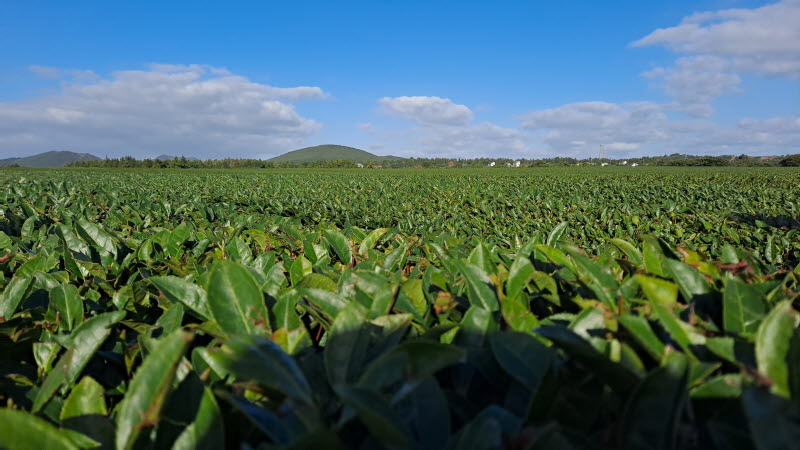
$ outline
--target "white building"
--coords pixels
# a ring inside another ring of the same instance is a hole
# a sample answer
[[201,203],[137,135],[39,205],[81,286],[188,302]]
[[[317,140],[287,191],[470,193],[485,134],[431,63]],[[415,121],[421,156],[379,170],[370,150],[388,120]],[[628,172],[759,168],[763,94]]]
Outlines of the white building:
[[492,163],[491,161],[488,165],[488,167],[493,167],[497,164],[494,161]]

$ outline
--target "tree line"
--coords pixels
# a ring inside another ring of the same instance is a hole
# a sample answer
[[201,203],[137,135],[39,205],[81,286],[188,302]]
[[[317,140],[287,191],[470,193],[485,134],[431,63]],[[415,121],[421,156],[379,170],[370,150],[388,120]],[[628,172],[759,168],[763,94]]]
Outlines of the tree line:
[[172,159],[138,159],[128,156],[89,161],[79,161],[68,163],[67,167],[124,168],[170,168],[191,169],[256,168],[267,169],[292,168],[476,168],[528,167],[606,165],[673,166],[742,166],[747,167],[780,166],[800,167],[800,153],[783,157],[753,157],[745,155],[735,156],[701,156],[677,154],[623,159],[611,159],[601,158],[582,159],[562,157],[535,159],[483,158],[464,159],[442,158],[410,158],[391,160],[378,160],[359,163],[347,160],[292,162],[274,162],[258,159],[242,159],[234,158],[199,160],[176,157]]

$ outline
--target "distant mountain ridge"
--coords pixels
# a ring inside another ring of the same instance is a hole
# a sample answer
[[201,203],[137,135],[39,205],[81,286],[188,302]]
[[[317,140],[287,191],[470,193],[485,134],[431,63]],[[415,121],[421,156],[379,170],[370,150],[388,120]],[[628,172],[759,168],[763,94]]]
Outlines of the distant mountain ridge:
[[395,156],[382,156],[373,154],[363,150],[351,147],[339,145],[319,145],[291,151],[267,160],[267,162],[280,163],[292,163],[305,162],[326,161],[347,160],[356,162],[381,161],[403,159]]
[[10,158],[0,160],[0,166],[7,166],[15,164],[24,167],[47,168],[62,167],[66,164],[79,161],[89,161],[100,160],[99,157],[86,153],[79,153],[68,151],[50,151],[26,157]]

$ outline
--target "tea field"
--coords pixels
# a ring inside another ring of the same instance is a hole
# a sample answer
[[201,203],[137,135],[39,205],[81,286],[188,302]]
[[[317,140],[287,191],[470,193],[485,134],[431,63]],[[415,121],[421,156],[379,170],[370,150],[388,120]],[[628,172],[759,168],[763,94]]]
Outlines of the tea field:
[[0,180],[0,448],[493,449],[792,449],[800,439],[800,170],[789,168],[606,168],[433,170],[205,170],[1,169]]

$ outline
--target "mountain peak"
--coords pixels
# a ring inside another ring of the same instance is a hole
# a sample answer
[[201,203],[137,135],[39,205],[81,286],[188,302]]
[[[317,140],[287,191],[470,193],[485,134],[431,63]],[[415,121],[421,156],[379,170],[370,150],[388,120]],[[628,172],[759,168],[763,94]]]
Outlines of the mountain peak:
[[26,157],[11,158],[0,160],[0,166],[6,166],[14,164],[24,167],[36,167],[43,168],[62,167],[66,164],[78,161],[86,161],[99,160],[99,157],[86,153],[79,153],[68,151],[49,151],[42,153]]

